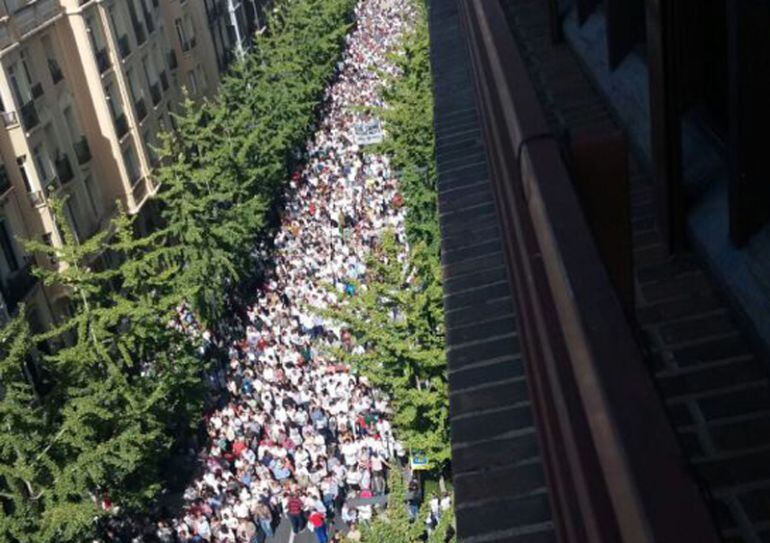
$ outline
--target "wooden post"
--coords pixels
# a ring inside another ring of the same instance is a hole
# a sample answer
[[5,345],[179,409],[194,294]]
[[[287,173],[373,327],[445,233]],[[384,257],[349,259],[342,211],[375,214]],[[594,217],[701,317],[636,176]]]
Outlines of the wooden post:
[[634,282],[628,158],[628,147],[624,135],[620,130],[603,127],[587,127],[570,133],[569,157],[572,174],[587,221],[610,279],[627,316],[632,320],[634,315]]
[[605,0],[606,21],[607,29],[608,59],[610,68],[614,70],[633,48],[638,43],[644,41],[644,19],[645,15],[644,0]]
[[682,182],[682,157],[680,99],[677,68],[677,52],[675,38],[676,21],[675,0],[646,0],[647,44],[649,75],[651,131],[651,141],[653,160],[653,171],[656,189],[657,222],[663,240],[669,252],[673,253],[682,249],[685,244],[685,211]]
[[767,151],[767,129],[770,124],[770,35],[770,4],[765,0],[727,1],[729,88],[729,161],[730,165],[729,202],[730,235],[735,244],[742,245],[770,219],[770,163]]

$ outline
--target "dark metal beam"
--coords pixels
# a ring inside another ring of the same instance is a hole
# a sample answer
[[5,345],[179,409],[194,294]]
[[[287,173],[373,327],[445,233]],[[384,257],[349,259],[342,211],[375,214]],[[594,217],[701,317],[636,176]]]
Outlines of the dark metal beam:
[[770,125],[770,34],[770,2],[763,0],[727,1],[729,86],[729,161],[730,165],[729,202],[730,234],[733,241],[739,245],[745,244],[770,218],[770,162],[767,151],[767,130]]

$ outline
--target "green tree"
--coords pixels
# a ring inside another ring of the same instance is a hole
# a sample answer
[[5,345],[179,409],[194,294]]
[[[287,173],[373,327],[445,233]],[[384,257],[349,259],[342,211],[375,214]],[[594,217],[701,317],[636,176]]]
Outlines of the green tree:
[[435,468],[442,469],[450,459],[447,382],[443,335],[442,288],[436,277],[441,273],[439,264],[431,258],[424,245],[416,246],[409,254],[409,263],[405,269],[398,257],[401,249],[392,231],[387,231],[370,261],[364,288],[358,287],[355,296],[341,298],[341,303],[326,314],[334,320],[345,323],[357,341],[366,347],[364,354],[338,353],[392,398],[394,413],[393,421],[398,430],[398,436],[409,448],[426,451]]
[[[132,220],[121,212],[108,229],[80,243],[76,240],[63,215],[61,202],[50,202],[64,242],[55,248],[38,242],[27,242],[29,250],[41,252],[57,262],[55,267],[35,269],[45,284],[64,289],[71,301],[71,314],[50,330],[35,337],[34,341],[55,340],[61,347],[43,359],[55,385],[43,400],[43,410],[48,414],[45,451],[44,464],[50,475],[29,508],[34,528],[33,541],[81,541],[95,532],[95,518],[107,513],[99,506],[105,496],[125,510],[145,507],[161,488],[162,478],[157,468],[173,443],[170,428],[180,420],[198,419],[201,405],[200,364],[188,339],[168,325],[178,298],[163,289],[159,280],[145,280],[153,273],[163,278],[163,249],[151,249],[151,240],[133,237]],[[116,260],[108,266],[100,262],[107,259]]]
[[163,135],[160,153],[164,166],[159,169],[158,179],[162,186],[160,200],[167,244],[181,266],[181,270],[176,276],[177,287],[205,323],[215,323],[223,317],[223,293],[227,286],[235,284],[244,272],[247,249],[261,225],[265,205],[261,199],[248,193],[246,185],[241,178],[231,145],[227,138],[222,138],[224,120],[216,104],[208,102],[198,104],[187,98],[183,106],[183,113],[176,117],[177,132]]
[[34,344],[24,310],[21,306],[18,315],[0,331],[0,380],[2,387],[0,402],[0,419],[2,426],[0,436],[0,541],[36,541],[36,518],[39,503],[43,500],[52,480],[58,476],[59,468],[50,455],[50,443],[53,435],[49,422],[50,418],[39,402],[36,394],[29,382],[25,370],[34,352]]
[[452,530],[453,516],[449,514],[443,514],[437,526],[429,536],[424,521],[429,513],[429,499],[424,501],[417,518],[414,522],[410,521],[406,505],[406,487],[401,470],[391,470],[389,477],[389,491],[387,509],[381,514],[376,516],[368,526],[364,526],[361,531],[361,543],[436,543],[457,542]]

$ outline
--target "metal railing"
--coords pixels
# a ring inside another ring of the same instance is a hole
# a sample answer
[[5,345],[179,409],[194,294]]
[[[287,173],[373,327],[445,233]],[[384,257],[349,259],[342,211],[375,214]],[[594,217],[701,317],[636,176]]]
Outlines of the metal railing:
[[0,116],[2,119],[3,125],[7,128],[18,124],[18,118],[15,111],[0,111]]
[[159,77],[161,85],[163,91],[167,91],[169,87],[169,83],[168,76],[165,70],[160,73]]
[[60,153],[54,161],[55,170],[58,177],[62,184],[67,183],[74,178],[74,173],[68,156],[64,153]]
[[162,95],[159,82],[156,82],[150,85],[150,92],[153,106],[157,106],[160,102],[162,98]]
[[103,73],[108,70],[111,66],[111,61],[106,47],[95,52],[95,56],[98,68],[100,73]]
[[563,543],[651,543],[656,542],[715,543],[719,540],[704,499],[691,476],[595,242],[558,145],[551,133],[526,67],[497,0],[459,0],[460,14],[469,42],[473,72],[495,196],[503,232],[503,243],[517,307],[517,320],[558,540]]
[[142,26],[141,22],[137,21],[132,24],[137,44],[138,45],[142,45],[146,41],[147,37],[146,33],[143,26]]
[[119,53],[122,59],[125,59],[131,52],[130,43],[127,34],[123,34],[117,39]]
[[137,119],[137,121],[142,121],[146,117],[147,113],[147,109],[146,104],[144,98],[140,98],[134,102],[134,107]]
[[27,131],[30,131],[38,125],[40,121],[38,113],[34,101],[31,100],[23,105],[20,110],[23,128]]
[[125,114],[121,113],[119,116],[114,119],[116,131],[118,138],[122,138],[128,131],[128,123]]

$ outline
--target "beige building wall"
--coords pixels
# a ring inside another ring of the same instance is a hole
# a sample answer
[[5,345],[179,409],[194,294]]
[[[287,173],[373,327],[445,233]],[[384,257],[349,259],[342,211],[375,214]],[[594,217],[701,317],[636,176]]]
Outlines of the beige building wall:
[[[66,197],[66,218],[80,239],[86,239],[105,226],[119,202],[143,224],[152,219],[147,202],[159,190],[152,173],[157,162],[153,148],[158,142],[158,133],[173,128],[172,112],[177,111],[184,85],[195,99],[214,93],[219,82],[220,68],[209,28],[210,16],[202,0],[0,0],[0,153],[5,175],[0,178],[0,214],[0,315],[12,311],[19,300],[32,300],[43,326],[58,312],[57,306],[64,303],[59,292],[45,292],[30,280],[23,281],[30,259],[17,239],[33,238],[55,244],[62,243],[47,203],[50,196]],[[25,266],[14,264],[15,255]],[[4,227],[11,242],[5,242]]]

